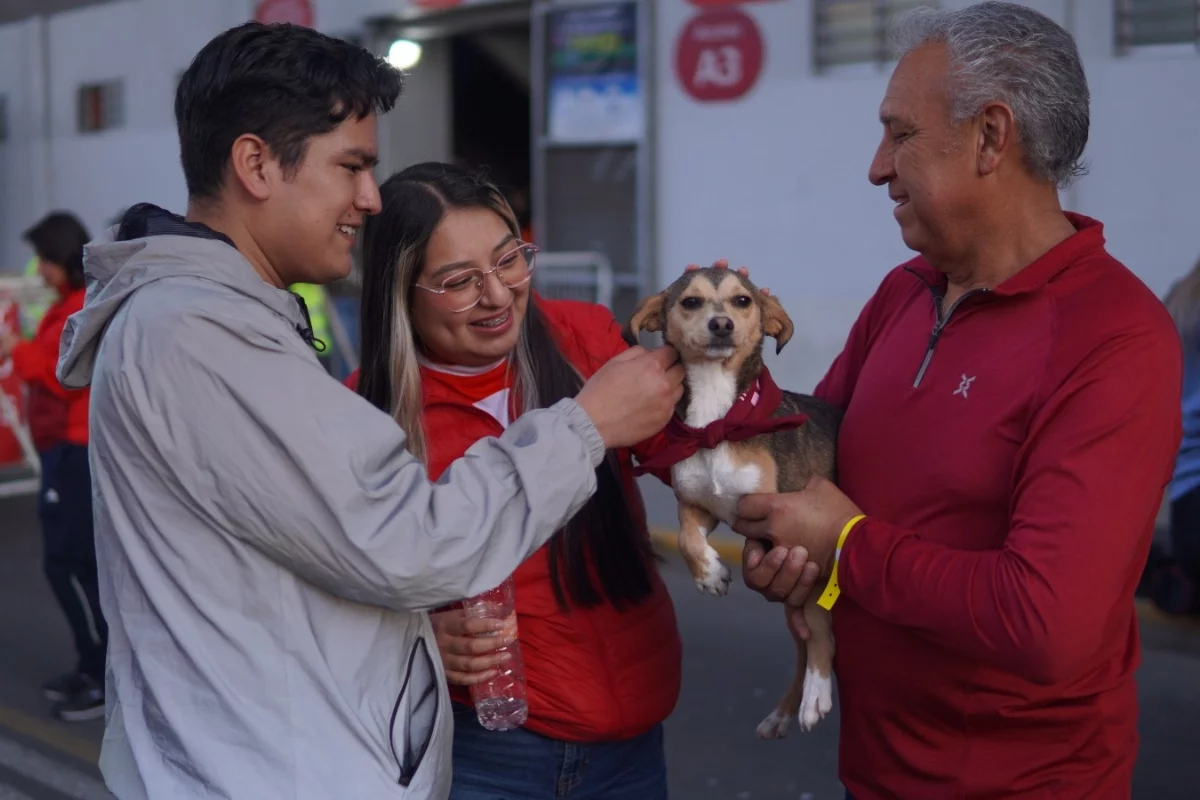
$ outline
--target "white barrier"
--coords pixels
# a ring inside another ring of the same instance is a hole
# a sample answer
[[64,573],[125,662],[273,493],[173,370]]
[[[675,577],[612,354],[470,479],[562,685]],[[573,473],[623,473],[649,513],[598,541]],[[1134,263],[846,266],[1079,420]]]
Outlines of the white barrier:
[[[0,390],[0,427],[9,429],[20,447],[23,458],[23,463],[4,471],[13,474],[6,478],[0,476],[0,498],[29,495],[37,492],[40,485],[40,461],[28,427],[22,420],[18,410],[7,392]],[[35,306],[48,301],[50,293],[40,279],[20,276],[0,276],[0,327],[4,327],[4,321],[10,317],[14,303],[19,307]],[[12,367],[11,360],[0,361],[0,380],[11,377]]]
[[52,292],[39,277],[27,277],[19,275],[8,275],[0,274],[0,303],[9,302],[14,302],[23,307],[32,307],[42,304],[49,304],[52,298]]

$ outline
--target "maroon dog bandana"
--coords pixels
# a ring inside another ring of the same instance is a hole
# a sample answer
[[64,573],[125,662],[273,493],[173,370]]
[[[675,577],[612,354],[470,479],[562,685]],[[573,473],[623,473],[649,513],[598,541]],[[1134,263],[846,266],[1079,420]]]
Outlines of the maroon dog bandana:
[[803,413],[779,417],[770,417],[782,400],[783,392],[773,381],[768,370],[764,366],[753,385],[735,400],[734,404],[725,416],[701,428],[693,428],[683,423],[677,416],[673,416],[664,431],[667,443],[649,459],[634,469],[635,475],[641,475],[651,470],[667,468],[688,458],[700,449],[712,449],[723,442],[741,441],[763,434],[800,426],[807,422],[808,416]]

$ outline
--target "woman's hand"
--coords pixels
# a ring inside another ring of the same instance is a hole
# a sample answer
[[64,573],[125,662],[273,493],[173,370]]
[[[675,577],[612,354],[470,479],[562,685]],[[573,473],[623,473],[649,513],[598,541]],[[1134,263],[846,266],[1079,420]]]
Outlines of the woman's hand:
[[431,620],[449,684],[469,686],[486,681],[497,675],[497,667],[510,658],[509,653],[496,653],[495,651],[516,641],[517,627],[515,613],[505,621],[489,619],[469,618],[462,608],[431,614]]

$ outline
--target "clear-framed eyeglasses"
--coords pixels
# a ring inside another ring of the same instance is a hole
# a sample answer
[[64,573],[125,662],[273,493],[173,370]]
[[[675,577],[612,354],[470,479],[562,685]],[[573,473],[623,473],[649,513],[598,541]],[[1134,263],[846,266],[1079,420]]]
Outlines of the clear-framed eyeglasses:
[[467,312],[482,300],[486,277],[494,273],[500,282],[509,289],[516,289],[530,281],[535,267],[535,256],[540,248],[530,243],[521,242],[500,257],[491,269],[483,270],[472,268],[457,272],[444,279],[438,289],[417,283],[415,287],[431,293],[441,295],[455,313]]

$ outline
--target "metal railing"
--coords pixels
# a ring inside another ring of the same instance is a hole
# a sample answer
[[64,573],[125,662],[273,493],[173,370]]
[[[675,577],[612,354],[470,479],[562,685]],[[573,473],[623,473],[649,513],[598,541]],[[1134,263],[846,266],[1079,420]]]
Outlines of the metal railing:
[[615,282],[613,269],[609,260],[604,254],[595,251],[561,252],[543,252],[537,254],[537,265],[534,275],[534,285],[538,292],[546,297],[558,299],[573,299],[596,303],[612,308]]

